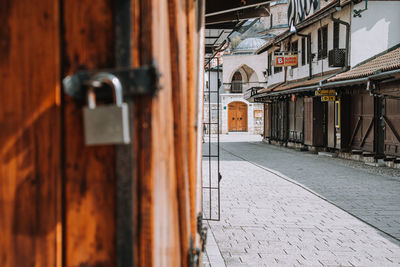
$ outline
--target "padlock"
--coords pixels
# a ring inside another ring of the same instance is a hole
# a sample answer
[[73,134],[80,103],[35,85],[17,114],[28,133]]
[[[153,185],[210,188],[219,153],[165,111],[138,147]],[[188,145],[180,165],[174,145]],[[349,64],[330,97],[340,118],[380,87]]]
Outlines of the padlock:
[[[83,109],[85,141],[86,145],[99,145],[122,144],[130,144],[129,118],[128,107],[127,103],[123,103],[123,95],[122,86],[118,78],[112,74],[103,72],[94,75],[88,83],[89,88],[87,95],[88,106]],[[94,88],[102,86],[102,85],[106,84],[110,86],[114,92],[114,104],[101,105],[97,106],[96,101],[96,97]]]

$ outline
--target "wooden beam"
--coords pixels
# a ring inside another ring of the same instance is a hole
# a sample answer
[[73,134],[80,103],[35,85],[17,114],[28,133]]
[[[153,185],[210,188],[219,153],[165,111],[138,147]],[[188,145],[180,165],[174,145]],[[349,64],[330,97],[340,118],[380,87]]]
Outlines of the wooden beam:
[[212,0],[206,0],[206,16],[208,16],[216,14],[236,11],[245,9],[258,6],[259,5],[263,5],[268,4],[272,1],[258,0],[222,0],[218,1]]
[[362,139],[361,146],[359,147],[363,147],[368,136],[371,130],[374,123],[374,119],[373,117],[366,132],[364,135],[364,137]]
[[355,137],[358,132],[359,128],[361,124],[362,116],[359,116],[357,123],[352,135],[349,143],[349,146],[350,148],[352,144]]
[[397,132],[393,125],[390,121],[386,116],[383,116],[385,122],[389,127],[395,136],[398,142],[400,143],[400,136]]

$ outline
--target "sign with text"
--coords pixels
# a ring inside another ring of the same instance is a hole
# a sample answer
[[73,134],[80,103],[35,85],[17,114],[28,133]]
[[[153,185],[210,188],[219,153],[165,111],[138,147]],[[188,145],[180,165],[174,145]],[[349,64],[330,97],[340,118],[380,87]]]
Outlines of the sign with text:
[[335,90],[319,90],[315,91],[315,96],[335,96],[336,94]]
[[298,55],[275,55],[275,61],[274,59],[275,67],[282,67],[293,66],[297,66],[298,64]]
[[336,96],[321,96],[321,101],[324,102],[331,102],[336,101]]

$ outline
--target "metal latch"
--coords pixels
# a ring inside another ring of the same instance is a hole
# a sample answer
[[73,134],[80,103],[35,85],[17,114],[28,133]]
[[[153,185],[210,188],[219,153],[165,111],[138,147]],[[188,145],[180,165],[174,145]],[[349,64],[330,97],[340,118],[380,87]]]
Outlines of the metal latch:
[[207,227],[203,226],[203,217],[201,212],[200,212],[197,217],[197,229],[199,236],[200,234],[201,244],[201,251],[204,252],[205,250],[206,243],[207,239]]
[[78,71],[73,74],[68,76],[63,79],[64,92],[70,96],[77,100],[84,101],[86,100],[86,90],[89,85],[87,84],[93,76],[100,72],[106,72],[115,75],[121,82],[122,86],[124,89],[123,96],[129,97],[143,95],[154,95],[160,90],[159,80],[160,74],[156,63],[153,64],[136,68],[119,68],[113,69],[91,70],[84,70]]

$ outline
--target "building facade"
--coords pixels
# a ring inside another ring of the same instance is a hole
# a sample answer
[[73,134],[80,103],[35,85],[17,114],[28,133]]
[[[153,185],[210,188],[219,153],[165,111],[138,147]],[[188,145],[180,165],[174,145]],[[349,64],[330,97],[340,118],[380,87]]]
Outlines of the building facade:
[[220,96],[222,111],[222,133],[239,132],[247,132],[251,134],[262,134],[263,126],[263,104],[251,103],[244,99],[245,92],[254,88],[261,88],[265,82],[264,74],[266,61],[264,57],[253,54],[257,49],[265,44],[264,40],[257,38],[248,38],[241,42],[236,48],[232,55],[223,55],[223,91]]
[[[399,87],[398,62],[398,47],[400,43],[399,26],[400,1],[369,1],[369,6],[364,2],[356,4],[351,1],[332,1],[297,24],[294,30],[284,32],[262,47],[256,52],[267,59],[267,86],[254,91],[246,96],[249,101],[257,103],[264,103],[264,133],[265,141],[317,151],[330,151],[345,157],[362,160],[375,164],[385,162],[389,165],[397,164],[400,144],[398,111],[400,104],[398,96]],[[274,59],[283,54],[297,55],[298,62],[297,66],[279,67],[275,66]]]

